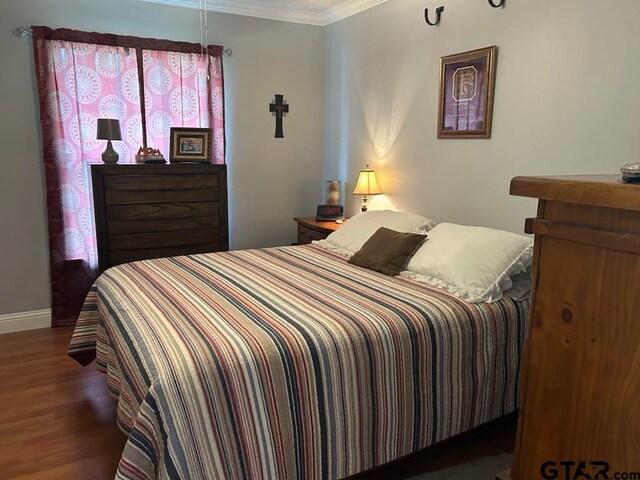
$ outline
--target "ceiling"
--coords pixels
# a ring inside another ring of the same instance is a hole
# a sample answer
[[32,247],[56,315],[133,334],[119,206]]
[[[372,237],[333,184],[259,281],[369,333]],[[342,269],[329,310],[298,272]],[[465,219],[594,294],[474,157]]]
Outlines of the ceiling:
[[[350,16],[387,1],[388,0],[206,0],[208,11],[236,14],[269,19],[323,26]],[[142,0],[148,2],[198,9],[205,0]]]

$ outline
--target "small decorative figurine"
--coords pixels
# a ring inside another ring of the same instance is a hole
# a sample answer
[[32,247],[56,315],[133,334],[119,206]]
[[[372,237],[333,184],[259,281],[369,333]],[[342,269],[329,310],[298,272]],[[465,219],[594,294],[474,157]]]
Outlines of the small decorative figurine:
[[341,197],[341,182],[338,180],[326,180],[326,196],[325,205],[340,205]]
[[136,155],[136,163],[164,164],[166,163],[166,161],[161,153],[159,149],[154,149],[150,147],[145,148],[141,146],[138,151]]

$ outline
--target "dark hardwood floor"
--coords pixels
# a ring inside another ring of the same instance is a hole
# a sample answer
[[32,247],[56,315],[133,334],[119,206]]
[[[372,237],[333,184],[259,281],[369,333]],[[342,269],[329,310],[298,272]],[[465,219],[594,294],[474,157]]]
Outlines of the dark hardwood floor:
[[[126,439],[116,426],[116,403],[107,393],[105,376],[96,371],[94,364],[83,368],[65,355],[71,332],[71,328],[59,328],[0,335],[0,479],[65,479],[92,480],[113,479],[118,461]],[[511,416],[412,455],[387,466],[353,477],[353,480],[402,479],[480,458],[513,451],[515,435],[515,418]]]

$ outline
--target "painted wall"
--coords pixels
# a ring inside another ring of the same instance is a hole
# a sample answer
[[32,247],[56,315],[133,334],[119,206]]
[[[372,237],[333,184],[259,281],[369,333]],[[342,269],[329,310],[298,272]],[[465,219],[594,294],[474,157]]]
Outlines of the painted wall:
[[[225,60],[231,231],[231,248],[244,248],[288,244],[295,240],[295,226],[291,217],[313,211],[318,200],[308,190],[317,191],[322,167],[323,32],[321,28],[231,15],[209,13],[210,43],[218,43],[233,49],[233,56]],[[30,40],[14,37],[11,32],[17,25],[39,25],[199,42],[198,11],[129,0],[0,0],[0,57],[2,64],[0,83],[2,166],[0,183],[0,314],[49,308],[47,236],[39,120]],[[274,140],[274,122],[268,112],[268,104],[276,93],[284,93],[291,106],[291,114],[285,121],[285,139]]]
[[[321,179],[339,178],[346,182],[348,212],[357,212],[360,199],[350,196],[359,169],[369,162],[376,170],[386,195],[375,198],[372,204],[419,212],[441,221],[445,220],[522,231],[523,219],[535,213],[535,201],[507,196],[509,181],[514,175],[617,172],[619,165],[637,159],[640,148],[640,91],[637,87],[640,11],[638,0],[618,0],[607,9],[597,0],[564,0],[508,1],[505,9],[493,9],[479,0],[442,0],[446,7],[441,27],[426,27],[422,18],[425,2],[416,0],[390,0],[382,5],[324,28],[210,13],[210,40],[234,49],[233,57],[226,59],[229,179],[232,248],[242,248],[286,244],[294,240],[293,215],[310,213],[321,199]],[[38,24],[199,42],[197,11],[128,0],[0,0],[0,56],[4,67],[0,75],[2,170],[0,183],[0,314],[36,310],[49,307],[47,243],[37,103],[30,42],[10,35],[17,25]],[[495,44],[500,46],[492,140],[436,140],[438,57]],[[274,93],[284,93],[293,108],[285,122],[285,140],[273,140],[273,119],[265,112]]]
[[[509,182],[515,175],[593,173],[619,173],[618,166],[640,158],[640,91],[638,87],[640,40],[640,2],[634,0],[607,2],[592,0],[508,0],[505,9],[492,9],[485,0],[443,0],[437,3],[414,0],[393,0],[327,27],[325,38],[326,71],[324,176],[348,180],[347,191],[353,190],[358,170],[368,163],[375,167],[386,198],[375,198],[371,206],[394,205],[397,209],[415,211],[439,220],[490,226],[522,233],[524,218],[535,214],[535,201],[508,196]],[[439,57],[495,44],[499,46],[492,140],[440,140],[436,139]],[[427,26],[422,18],[425,7],[445,6],[442,22],[437,28]],[[347,194],[350,212],[357,210],[360,201]]]

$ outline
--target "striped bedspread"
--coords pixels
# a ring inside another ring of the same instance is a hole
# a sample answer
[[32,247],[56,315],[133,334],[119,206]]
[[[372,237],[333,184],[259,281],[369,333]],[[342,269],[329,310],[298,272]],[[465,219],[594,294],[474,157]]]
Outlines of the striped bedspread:
[[116,479],[337,479],[381,465],[515,410],[517,377],[528,302],[517,302],[507,299],[491,304],[468,304],[438,289],[404,278],[391,278],[347,264],[344,258],[312,245],[187,256],[144,261],[111,268],[99,278],[89,294],[69,348],[69,355],[86,364],[96,351],[98,368],[107,373],[110,391],[118,400],[118,423],[128,436]]

